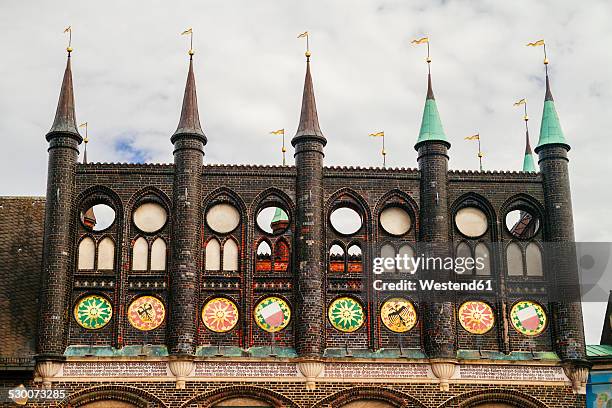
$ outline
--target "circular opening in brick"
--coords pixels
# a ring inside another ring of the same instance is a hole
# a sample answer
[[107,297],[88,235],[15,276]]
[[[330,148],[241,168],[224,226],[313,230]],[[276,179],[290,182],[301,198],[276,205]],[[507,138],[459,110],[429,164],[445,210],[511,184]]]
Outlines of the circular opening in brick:
[[455,219],[455,223],[458,230],[465,236],[471,238],[478,238],[485,234],[488,228],[488,220],[486,214],[478,208],[474,207],[465,207],[456,212]]
[[80,216],[82,224],[87,230],[99,232],[107,229],[114,223],[116,215],[114,209],[106,204],[95,204],[87,209],[86,211],[82,211]]
[[346,207],[341,207],[334,210],[330,215],[330,222],[334,230],[340,234],[345,235],[350,235],[354,234],[360,230],[363,224],[361,215],[357,211],[352,208]]
[[263,208],[258,212],[256,220],[259,228],[267,234],[278,235],[284,233],[288,228],[290,223],[288,214],[283,208],[274,205]]
[[133,218],[134,223],[139,230],[146,233],[153,233],[158,231],[163,228],[167,221],[167,212],[163,206],[155,202],[146,202],[142,204],[134,211]]
[[212,206],[206,213],[206,223],[214,232],[223,234],[232,232],[240,224],[240,215],[237,209],[232,205],[227,203],[223,203]]
[[524,209],[515,209],[510,211],[506,214],[505,221],[506,227],[509,233],[516,238],[521,239],[529,239],[536,235],[540,227],[540,218],[531,212]]
[[400,207],[392,206],[382,211],[379,218],[380,224],[384,231],[395,236],[400,236],[406,234],[410,230],[412,223],[411,217],[407,211]]

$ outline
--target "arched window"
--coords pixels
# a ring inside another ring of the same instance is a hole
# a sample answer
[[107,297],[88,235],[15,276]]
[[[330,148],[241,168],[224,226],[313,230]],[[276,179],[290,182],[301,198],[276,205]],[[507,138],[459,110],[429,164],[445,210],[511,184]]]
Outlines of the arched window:
[[110,270],[114,269],[114,264],[115,246],[113,240],[109,237],[105,237],[98,245],[97,270]]
[[223,250],[223,270],[228,271],[238,271],[238,246],[233,239],[229,239],[224,243]]
[[538,245],[534,243],[529,243],[526,249],[526,256],[527,276],[543,276],[543,271],[542,256],[541,251]]
[[272,267],[272,259],[271,255],[272,251],[269,243],[265,241],[261,241],[257,247],[256,258],[256,271],[270,271]]
[[289,265],[289,261],[290,255],[289,247],[285,240],[281,239],[276,241],[274,249],[274,271],[287,271]]
[[[383,262],[386,258],[395,258],[396,252],[395,254],[395,249],[392,245],[388,244],[386,244],[381,247],[381,258],[383,258]],[[396,272],[396,270],[395,266],[393,266],[389,268],[388,267],[384,267],[384,272]],[[386,265],[385,261],[382,266]]]
[[151,271],[166,271],[166,257],[167,249],[166,242],[161,238],[156,238],[151,247]]
[[[490,252],[487,246],[483,243],[478,243],[475,249],[475,254],[476,268],[475,266],[476,275],[487,275],[485,276],[491,275],[491,265]],[[478,267],[480,261],[483,267],[481,268]]]
[[[466,260],[467,259],[473,259],[471,247],[467,243],[463,242],[458,244],[456,250],[456,254],[455,258],[463,258],[462,264],[460,264],[465,266],[465,271],[462,273],[465,275],[469,275],[473,273],[473,269],[467,267],[474,265],[470,260],[468,266]],[[459,271],[456,272],[459,273]]]
[[95,245],[94,241],[90,237],[86,237],[80,242],[78,250],[78,270],[94,270],[95,249]]
[[339,244],[335,244],[330,247],[329,254],[329,272],[345,272],[345,252],[343,248]]
[[205,269],[208,271],[213,271],[220,270],[220,242],[216,239],[212,239],[206,244],[205,259]]
[[354,272],[359,273],[363,272],[363,259],[361,247],[357,244],[353,244],[347,248],[348,257],[347,266],[348,272]]
[[397,253],[401,256],[402,260],[398,268],[400,272],[408,273],[412,274],[416,272],[414,267],[414,263],[408,259],[405,265],[403,261],[404,257],[413,258],[415,254],[413,247],[409,245],[402,245]]
[[523,260],[521,248],[515,243],[511,243],[506,250],[506,254],[508,274],[510,276],[523,276]]
[[133,246],[132,253],[132,270],[139,271],[147,271],[148,255],[148,243],[144,237],[139,237],[135,242]]

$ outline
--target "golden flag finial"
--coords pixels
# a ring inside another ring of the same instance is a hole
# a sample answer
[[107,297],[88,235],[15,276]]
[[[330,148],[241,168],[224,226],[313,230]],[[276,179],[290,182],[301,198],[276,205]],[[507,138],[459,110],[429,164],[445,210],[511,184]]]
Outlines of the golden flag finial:
[[286,151],[285,144],[285,130],[283,127],[282,129],[274,130],[275,131],[270,131],[269,134],[278,135],[282,135],[282,150],[281,148],[282,156],[282,163],[284,167],[286,164],[286,159],[285,155]]
[[385,149],[385,132],[383,131],[377,131],[379,132],[374,132],[369,134],[369,136],[374,137],[381,137],[382,139],[382,148],[381,152],[383,159],[383,167],[386,167],[386,157],[387,153]]
[[513,104],[514,107],[524,105],[524,114],[523,119],[526,121],[528,121],[527,108],[527,103],[526,98],[522,98]]
[[88,122],[84,122],[77,127],[81,128],[85,128],[85,135],[84,140],[83,138],[84,143],[88,143]]
[[548,65],[549,62],[547,58],[546,47],[546,45],[544,39],[541,39],[534,42],[530,42],[525,46],[532,47],[543,46],[544,56],[544,61],[543,61],[545,65]]
[[193,29],[190,27],[182,32],[181,35],[189,35],[190,37],[190,48],[188,52],[188,54],[191,58],[194,54],[193,45]]
[[306,38],[306,50],[305,55],[308,59],[311,55],[311,53],[309,49],[309,33],[310,32],[306,31],[297,36],[298,40],[300,38]]
[[428,36],[427,36],[416,39],[415,39],[411,41],[411,44],[418,45],[426,43],[427,45],[427,56],[426,61],[429,65],[431,62],[430,53],[430,49],[429,40]]
[[66,27],[63,32],[66,33],[68,33],[68,44],[66,49],[69,55],[73,50],[71,46],[71,37],[72,29],[70,25]]
[[470,141],[477,140],[478,142],[478,151],[477,156],[479,159],[479,165],[480,171],[483,171],[482,160],[484,156],[483,152],[481,150],[481,140],[480,135],[481,134],[478,133],[471,135],[464,138],[466,140]]

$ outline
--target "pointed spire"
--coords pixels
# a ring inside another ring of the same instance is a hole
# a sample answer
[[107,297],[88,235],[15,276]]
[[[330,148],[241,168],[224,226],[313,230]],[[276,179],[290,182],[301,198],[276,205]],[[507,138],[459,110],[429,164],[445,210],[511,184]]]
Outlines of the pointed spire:
[[193,70],[193,56],[190,52],[190,58],[189,67],[185,90],[180,120],[178,126],[171,139],[173,143],[177,137],[185,135],[194,136],[197,138],[201,139],[204,144],[206,143],[206,137],[201,127],[198,110],[196,89],[195,78]]
[[83,140],[79,133],[76,125],[74,97],[72,77],[70,52],[69,50],[61,89],[55,116],[53,124],[50,130],[47,134],[47,140],[52,134],[59,133],[68,134],[76,137],[79,143]]
[[544,105],[539,138],[538,144],[535,149],[536,154],[543,146],[553,144],[562,145],[569,150],[570,148],[564,136],[556,110],[555,105],[550,86],[548,71],[546,73],[546,89]]
[[292,145],[295,145],[298,139],[304,137],[314,137],[320,139],[326,145],[326,140],[321,130],[319,125],[312,79],[310,68],[310,53],[307,51],[307,63],[302,102],[301,113],[299,124],[296,134],[292,140]]
[[431,71],[428,74],[428,86],[425,105],[422,118],[421,126],[418,139],[414,149],[417,149],[420,144],[427,141],[439,141],[444,143],[451,147],[445,135],[432,88]]
[[536,172],[535,164],[533,156],[533,154],[530,143],[529,132],[527,128],[526,130],[526,142],[525,153],[523,163],[523,169],[521,169],[525,172]]

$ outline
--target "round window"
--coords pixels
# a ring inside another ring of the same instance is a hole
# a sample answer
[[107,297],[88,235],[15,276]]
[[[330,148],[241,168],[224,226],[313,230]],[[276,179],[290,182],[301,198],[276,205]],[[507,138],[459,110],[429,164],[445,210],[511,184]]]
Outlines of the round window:
[[359,213],[351,208],[347,207],[340,207],[333,211],[330,216],[330,220],[331,224],[335,231],[341,234],[346,235],[350,235],[355,233],[361,229],[362,223],[362,219]]
[[455,222],[458,229],[465,236],[472,238],[476,238],[481,236],[488,230],[488,222],[486,214],[480,209],[473,207],[465,207],[458,211],[455,216]]
[[261,209],[258,214],[256,221],[260,229],[269,234],[273,234],[275,235],[280,234],[286,231],[289,225],[289,218],[285,210],[277,206],[272,206]]
[[240,224],[240,215],[237,209],[230,204],[223,203],[215,205],[209,209],[206,215],[206,222],[211,229],[216,232],[222,234],[231,232]]
[[83,226],[90,231],[101,231],[106,229],[112,225],[115,219],[115,212],[113,208],[105,204],[97,204],[88,208],[86,211],[82,211],[80,216]]
[[516,209],[507,213],[505,219],[506,226],[511,235],[520,239],[529,239],[536,235],[540,227],[540,222],[539,218],[530,212],[522,209]]
[[397,236],[403,235],[409,231],[411,227],[411,218],[407,211],[399,207],[389,207],[380,213],[380,223],[385,232]]
[[147,202],[142,204],[134,211],[133,218],[134,223],[139,230],[146,233],[153,233],[158,231],[166,224],[167,218],[167,213],[164,207],[157,203],[151,202]]

